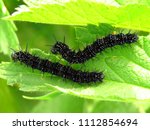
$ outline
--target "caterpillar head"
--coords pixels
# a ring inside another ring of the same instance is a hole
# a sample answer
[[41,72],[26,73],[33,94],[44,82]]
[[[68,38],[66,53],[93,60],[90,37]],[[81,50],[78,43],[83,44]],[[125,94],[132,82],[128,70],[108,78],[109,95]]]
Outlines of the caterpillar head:
[[21,59],[24,59],[27,58],[25,59],[29,58],[24,56],[29,54],[28,53],[20,51],[16,52],[15,52],[11,54],[11,57],[13,61],[17,61]]
[[19,52],[13,52],[11,55],[11,57],[13,61],[17,61],[19,57]]
[[53,47],[52,46],[51,52],[54,54],[58,54],[60,50],[63,43],[58,41],[57,41]]

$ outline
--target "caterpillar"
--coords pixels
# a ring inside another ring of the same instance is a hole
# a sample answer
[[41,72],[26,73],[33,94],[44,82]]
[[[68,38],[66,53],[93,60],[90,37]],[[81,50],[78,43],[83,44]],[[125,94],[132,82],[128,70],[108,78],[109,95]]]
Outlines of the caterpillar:
[[70,67],[71,66],[66,66],[61,64],[57,62],[52,62],[46,59],[43,59],[39,57],[35,56],[26,51],[20,51],[16,52],[15,50],[15,52],[11,54],[11,57],[14,62],[18,62],[17,61],[26,65],[32,68],[32,69],[36,69],[39,70],[44,73],[45,72],[58,76],[62,77],[63,78],[71,80],[78,83],[86,83],[97,82],[100,81],[101,83],[104,77],[104,76],[102,72],[85,72],[78,70],[76,70]]
[[138,36],[137,35],[133,33],[134,34],[129,33],[125,34],[122,33],[118,34],[114,34],[116,35],[110,34],[105,37],[101,39],[97,39],[97,40],[93,42],[93,44],[87,46],[83,51],[78,51],[76,54],[76,52],[71,50],[66,44],[58,41],[56,43],[52,48],[51,51],[53,54],[58,54],[62,55],[62,57],[70,63],[83,63],[91,58],[93,58],[98,53],[106,49],[107,48],[112,47],[117,45],[130,44],[136,42],[138,40]]

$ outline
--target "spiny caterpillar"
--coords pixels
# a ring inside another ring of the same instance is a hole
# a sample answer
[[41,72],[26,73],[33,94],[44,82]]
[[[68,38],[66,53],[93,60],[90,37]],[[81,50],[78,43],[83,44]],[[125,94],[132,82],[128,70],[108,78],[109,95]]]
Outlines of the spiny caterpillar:
[[54,54],[58,54],[62,55],[62,57],[70,63],[83,63],[93,57],[98,53],[106,49],[107,48],[112,47],[117,45],[130,44],[136,42],[138,40],[138,36],[135,34],[128,33],[126,34],[121,33],[117,34],[110,34],[104,38],[98,39],[97,40],[93,42],[93,44],[87,46],[83,51],[78,51],[76,54],[76,52],[71,50],[65,43],[60,42],[56,42],[56,44],[52,47],[51,52]]
[[31,55],[31,54],[26,51],[17,51],[19,52],[14,51],[14,52],[11,56],[13,61],[19,61],[19,62],[31,67],[32,69],[36,69],[39,70],[44,73],[45,72],[62,77],[66,79],[69,79],[75,82],[80,83],[85,83],[98,82],[99,80],[101,83],[104,77],[104,76],[102,72],[85,72],[78,70],[76,70],[72,68],[69,66],[65,66],[57,62],[54,62],[54,63],[46,59],[42,59],[36,56]]

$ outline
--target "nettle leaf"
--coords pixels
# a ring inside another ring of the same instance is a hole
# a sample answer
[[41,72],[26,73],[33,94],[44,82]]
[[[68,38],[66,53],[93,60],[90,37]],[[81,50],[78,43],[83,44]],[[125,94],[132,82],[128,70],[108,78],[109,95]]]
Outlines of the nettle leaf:
[[121,5],[134,4],[139,4],[146,5],[150,5],[150,1],[148,0],[131,0],[133,1],[129,0],[114,0]]
[[[60,2],[58,3],[63,2],[68,2],[68,0],[67,1],[53,0],[23,0],[27,5],[36,6],[34,5],[46,4],[50,3],[48,4],[56,3]],[[117,6],[119,4],[115,1],[117,0],[110,0],[108,1],[104,0],[100,0],[100,2],[107,4],[113,5]],[[93,0],[86,0],[89,1],[95,1]],[[72,0],[70,0],[70,1],[71,1]]]
[[0,52],[4,52],[2,53],[10,55],[11,49],[9,48],[18,49],[19,45],[19,44],[16,34],[15,35],[16,28],[13,22],[8,21],[4,20],[1,19],[2,17],[6,16],[10,15],[9,14],[2,0],[0,2],[0,32],[1,32],[0,35]]
[[116,27],[127,28],[137,30],[150,31],[150,10],[149,6],[145,5],[134,4],[123,6],[118,6],[106,5],[98,2],[88,1],[82,1],[78,0],[80,1],[59,2],[45,2],[40,4],[36,4],[36,2],[29,4],[29,2],[26,3],[29,5],[22,5],[16,9],[18,10],[11,15],[13,16],[8,17],[9,20],[13,20],[24,21],[40,23],[52,24],[73,25],[82,25],[93,24],[97,25],[100,23],[107,23],[112,25]]
[[[18,84],[20,90],[25,91],[38,91],[40,92],[45,91],[49,93],[55,93],[59,92],[85,98],[98,100],[117,101],[131,102],[132,101],[150,101],[150,50],[150,46],[149,42],[150,40],[150,36],[144,37],[140,35],[138,42],[130,45],[117,46],[112,49],[106,49],[103,53],[99,54],[93,59],[86,62],[86,64],[76,65],[71,66],[76,69],[83,68],[82,70],[91,71],[103,71],[105,75],[105,79],[102,83],[80,84],[72,82],[73,81],[63,79],[60,77],[51,75],[46,73],[43,76],[40,71],[36,70],[32,71],[32,69],[22,64],[18,63],[9,62],[0,64],[0,77],[7,80],[9,85]],[[46,54],[38,49],[35,49],[30,53],[38,55],[41,57],[46,58],[53,61],[58,61],[57,56],[56,58],[50,54]],[[66,65],[66,62],[60,61],[62,63]],[[47,98],[47,96],[40,98],[42,99]],[[47,95],[50,96],[50,94]]]

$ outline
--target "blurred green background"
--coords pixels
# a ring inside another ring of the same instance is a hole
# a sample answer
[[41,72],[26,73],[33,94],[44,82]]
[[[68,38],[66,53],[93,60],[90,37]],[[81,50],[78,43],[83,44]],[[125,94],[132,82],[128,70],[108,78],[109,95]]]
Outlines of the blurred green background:
[[[148,105],[137,102],[133,103],[113,102],[88,100],[68,95],[63,94],[52,99],[47,101],[36,101],[24,99],[22,96],[23,94],[28,95],[34,95],[37,93],[28,93],[20,92],[17,87],[7,86],[7,82],[4,80],[0,79],[0,102],[1,106],[0,108],[0,112],[148,112],[150,111]],[[39,49],[46,51],[44,52],[49,52],[50,46],[46,45],[51,45],[55,43],[55,38],[62,41],[65,36],[67,44],[75,41],[74,38],[75,36],[73,27],[69,26],[61,26],[41,24],[25,22],[14,22],[17,27],[18,31],[16,31],[17,37],[18,35],[19,42],[22,48],[26,48],[25,47],[28,42],[29,49],[32,48],[41,48]],[[24,3],[22,1],[14,0],[4,0],[5,5],[11,14],[15,11],[15,8]],[[0,54],[0,62],[3,61],[10,61],[9,57],[6,56],[2,54]]]

